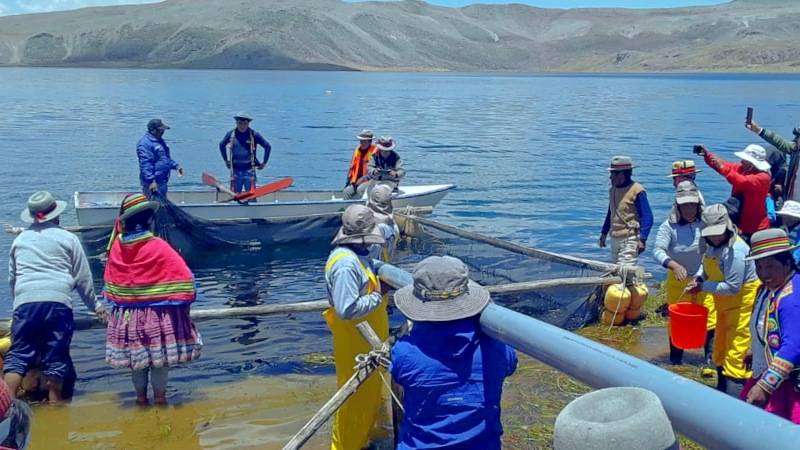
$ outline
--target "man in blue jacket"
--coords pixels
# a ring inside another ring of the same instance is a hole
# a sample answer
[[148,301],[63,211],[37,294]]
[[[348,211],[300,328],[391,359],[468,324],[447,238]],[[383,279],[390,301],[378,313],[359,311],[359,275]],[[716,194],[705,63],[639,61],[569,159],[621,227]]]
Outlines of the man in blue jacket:
[[414,323],[410,334],[400,339],[391,352],[391,374],[395,382],[403,387],[405,416],[400,426],[399,450],[420,449],[466,449],[499,450],[501,446],[502,427],[500,405],[503,381],[516,370],[517,358],[512,348],[486,335],[480,330],[479,315],[490,302],[490,295],[486,289],[469,279],[467,266],[457,258],[433,256],[420,262],[413,273],[414,283],[397,291],[395,295],[396,307]]
[[163,139],[164,131],[170,128],[160,119],[151,119],[147,126],[148,131],[137,143],[137,154],[139,163],[140,177],[143,192],[148,198],[156,193],[163,197],[167,195],[169,177],[172,170],[176,170],[179,176],[183,176],[184,172],[182,167],[171,158],[169,148]]
[[[261,134],[250,128],[250,123],[253,119],[251,115],[245,112],[240,112],[234,118],[236,122],[236,128],[228,132],[219,143],[219,151],[227,167],[231,172],[231,190],[236,193],[252,190],[256,188],[256,170],[263,170],[267,165],[271,152],[271,145]],[[264,150],[264,156],[261,161],[257,158],[256,151],[259,144]]]

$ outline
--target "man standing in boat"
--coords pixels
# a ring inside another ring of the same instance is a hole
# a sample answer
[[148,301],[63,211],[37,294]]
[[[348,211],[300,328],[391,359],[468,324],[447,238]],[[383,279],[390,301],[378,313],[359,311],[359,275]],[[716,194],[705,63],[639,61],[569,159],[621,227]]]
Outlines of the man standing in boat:
[[631,179],[634,166],[630,157],[624,156],[613,156],[609,167],[611,186],[609,193],[609,205],[598,243],[601,248],[605,248],[607,235],[611,233],[611,250],[614,263],[622,265],[637,265],[638,257],[646,248],[646,241],[653,225],[653,216],[644,187]]
[[371,158],[377,151],[377,147],[372,143],[373,139],[373,132],[368,129],[363,129],[357,136],[359,143],[353,153],[348,174],[347,183],[343,191],[343,198],[349,199],[355,196],[360,198],[368,186],[369,178],[367,171],[369,162]]
[[[231,173],[231,190],[236,193],[252,190],[256,188],[256,170],[263,170],[267,165],[271,152],[271,145],[261,134],[250,128],[250,123],[254,118],[246,112],[241,112],[234,116],[236,123],[236,128],[228,132],[219,143],[219,151],[227,167]],[[258,160],[256,153],[259,144],[264,150],[264,156],[262,161]]]
[[165,131],[171,128],[160,119],[153,119],[148,122],[147,132],[139,141],[137,145],[137,154],[140,171],[140,180],[144,194],[148,197],[157,192],[162,197],[167,197],[168,183],[171,171],[176,170],[179,176],[183,176],[184,170],[178,163],[171,158],[170,150],[163,138]]

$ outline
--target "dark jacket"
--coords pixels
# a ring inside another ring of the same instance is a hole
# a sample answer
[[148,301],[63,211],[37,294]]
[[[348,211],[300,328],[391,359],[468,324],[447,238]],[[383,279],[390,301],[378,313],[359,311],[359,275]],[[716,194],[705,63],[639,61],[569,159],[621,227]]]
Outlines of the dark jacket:
[[400,427],[398,450],[415,449],[471,449],[492,450],[501,448],[500,438],[502,434],[500,403],[504,378],[516,371],[517,357],[512,348],[483,334],[479,329],[478,316],[470,318],[448,322],[416,322],[409,335],[401,339],[392,349],[391,374],[394,380],[404,388],[405,415]]
[[[398,181],[405,176],[406,171],[403,166],[403,162],[399,156],[395,151],[391,151],[387,157],[384,157],[379,150],[372,155],[368,164],[368,174],[372,180],[391,181]],[[396,172],[396,176],[391,176],[388,172],[392,170]]]
[[271,151],[271,146],[267,140],[259,133],[254,130],[250,129],[243,133],[238,131],[238,128],[227,132],[219,144],[219,149],[222,159],[229,163],[228,146],[231,142],[231,134],[235,133],[235,140],[233,141],[232,156],[232,162],[234,170],[239,171],[245,171],[253,168],[253,164],[258,165],[262,163],[253,152],[259,144],[264,150],[263,164],[267,164]]
[[[785,171],[785,176],[782,183],[784,187],[785,194],[788,199],[791,195],[795,186],[798,167],[798,163],[800,160],[800,148],[795,141],[791,141],[766,128],[762,128],[759,136],[778,150],[789,157],[789,161]],[[800,134],[800,128],[795,128],[793,132],[796,139]]]
[[175,170],[180,166],[177,162],[171,159],[170,153],[170,149],[162,138],[157,138],[148,132],[137,142],[137,154],[139,162],[140,180],[143,185],[149,185],[153,180],[159,184],[163,184],[168,182],[171,170]]

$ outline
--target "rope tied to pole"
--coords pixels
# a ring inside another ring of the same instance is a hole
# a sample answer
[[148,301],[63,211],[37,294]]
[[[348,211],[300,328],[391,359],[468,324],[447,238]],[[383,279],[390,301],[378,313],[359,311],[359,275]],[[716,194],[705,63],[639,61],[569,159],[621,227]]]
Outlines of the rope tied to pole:
[[[374,349],[366,353],[360,354],[355,357],[356,364],[353,369],[357,371],[369,367],[379,369],[389,369],[391,363],[390,354],[390,343],[384,342],[379,349]],[[376,370],[394,401],[403,413],[405,413],[402,403],[397,397],[382,370]]]

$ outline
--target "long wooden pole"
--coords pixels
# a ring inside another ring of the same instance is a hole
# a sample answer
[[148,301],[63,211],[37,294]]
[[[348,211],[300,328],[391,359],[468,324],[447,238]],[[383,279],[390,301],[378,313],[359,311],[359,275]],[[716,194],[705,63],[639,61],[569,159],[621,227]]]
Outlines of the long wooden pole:
[[547,260],[605,272],[615,272],[619,269],[618,265],[573,256],[556,253],[529,247],[514,243],[501,240],[473,232],[462,230],[458,228],[428,219],[412,215],[407,215],[395,212],[395,214],[424,225],[465,238],[482,242],[517,253],[535,257]]
[[[362,383],[366,381],[379,366],[375,364],[368,364],[358,369],[351,377],[314,415],[283,448],[283,450],[296,450],[302,447],[313,435],[346,401],[351,396],[355,393]],[[367,322],[362,322],[356,325],[358,330],[371,346],[375,350],[380,350],[383,345],[382,342]]]

